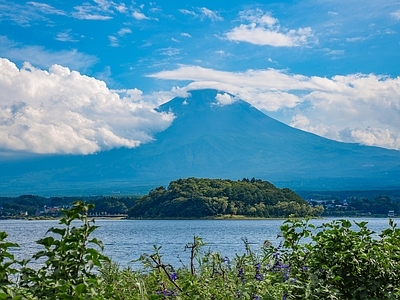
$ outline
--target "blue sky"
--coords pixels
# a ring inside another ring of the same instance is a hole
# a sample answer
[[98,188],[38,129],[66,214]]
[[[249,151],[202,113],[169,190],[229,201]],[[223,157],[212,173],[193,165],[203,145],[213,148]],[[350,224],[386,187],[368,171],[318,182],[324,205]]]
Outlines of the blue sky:
[[17,152],[50,153],[91,153],[116,147],[135,147],[151,140],[154,134],[169,127],[175,116],[157,113],[153,108],[178,95],[186,95],[188,90],[212,87],[228,92],[247,101],[267,114],[289,125],[340,141],[353,142],[400,150],[400,2],[393,0],[379,1],[323,0],[251,2],[247,1],[168,1],[146,2],[98,0],[78,1],[0,1],[0,148],[3,155]]

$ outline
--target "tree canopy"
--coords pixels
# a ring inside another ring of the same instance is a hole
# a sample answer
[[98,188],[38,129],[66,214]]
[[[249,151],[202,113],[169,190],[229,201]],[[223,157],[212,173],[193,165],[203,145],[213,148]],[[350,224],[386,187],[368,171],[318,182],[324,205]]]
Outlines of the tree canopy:
[[286,217],[292,214],[299,216],[312,216],[322,213],[321,207],[312,207],[303,199],[290,189],[286,188],[281,189],[268,182],[253,178],[250,180],[246,178],[238,181],[217,179],[192,178],[180,179],[171,182],[167,188],[161,186],[150,191],[149,194],[138,198],[135,204],[129,209],[128,216],[134,218],[198,218],[211,217],[221,215],[242,215],[250,217]]

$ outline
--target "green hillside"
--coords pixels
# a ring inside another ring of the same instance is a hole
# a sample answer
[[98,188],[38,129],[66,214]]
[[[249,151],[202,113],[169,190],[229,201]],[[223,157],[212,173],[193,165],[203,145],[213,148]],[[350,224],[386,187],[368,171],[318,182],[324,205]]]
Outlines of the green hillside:
[[167,189],[161,186],[150,191],[149,194],[138,198],[135,204],[128,212],[128,216],[132,218],[200,218],[213,217],[227,215],[241,215],[249,217],[286,217],[292,214],[301,217],[319,215],[322,211],[321,207],[312,207],[303,199],[291,190],[286,188],[281,189],[266,181],[251,179],[245,179],[238,181],[215,179],[188,178],[171,181]]

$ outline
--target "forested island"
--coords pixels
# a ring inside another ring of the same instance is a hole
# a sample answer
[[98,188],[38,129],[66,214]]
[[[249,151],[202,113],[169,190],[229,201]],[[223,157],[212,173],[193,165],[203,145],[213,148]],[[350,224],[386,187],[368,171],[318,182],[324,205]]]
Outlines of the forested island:
[[246,178],[238,181],[218,179],[210,179],[188,178],[186,179],[180,179],[171,182],[167,188],[161,186],[150,191],[149,195],[139,197],[133,206],[128,210],[128,216],[132,218],[197,218],[238,216],[268,218],[273,217],[287,217],[292,214],[300,217],[311,216],[318,216],[324,211],[321,205],[312,206],[290,189],[286,188],[281,189],[276,187],[269,182],[253,178],[250,180]]

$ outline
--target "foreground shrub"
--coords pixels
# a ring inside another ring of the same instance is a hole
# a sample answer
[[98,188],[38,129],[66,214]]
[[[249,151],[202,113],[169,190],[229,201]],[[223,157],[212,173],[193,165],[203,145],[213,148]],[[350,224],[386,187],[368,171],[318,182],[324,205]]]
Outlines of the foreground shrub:
[[[9,249],[18,245],[6,241],[7,234],[0,231],[0,299],[177,299],[283,299],[400,299],[400,231],[390,219],[388,228],[378,235],[367,228],[367,222],[351,222],[347,220],[335,220],[317,227],[307,220],[290,219],[284,222],[281,228],[283,240],[278,248],[269,243],[257,252],[250,249],[248,242],[244,238],[244,253],[231,258],[225,257],[217,252],[203,251],[205,245],[201,238],[195,236],[184,248],[189,254],[187,265],[182,261],[182,265],[177,267],[167,263],[162,256],[160,247],[155,246],[153,254],[144,254],[137,260],[143,265],[140,269],[121,268],[101,253],[104,247],[100,241],[90,236],[96,228],[94,221],[87,218],[87,213],[91,206],[81,202],[75,202],[71,209],[64,211],[65,217],[60,220],[60,227],[49,229],[47,236],[37,242],[45,248],[22,262],[17,262]],[[39,260],[41,265],[37,270],[29,267],[32,260]]]
[[281,250],[282,260],[288,264],[290,271],[288,275],[289,279],[287,286],[287,299],[400,299],[400,231],[393,222],[389,220],[389,228],[378,235],[367,228],[367,222],[351,222],[347,220],[335,220],[316,228],[307,221],[297,220],[287,220],[281,228],[283,233],[284,242]]
[[[91,206],[79,201],[74,203],[72,208],[64,211],[65,217],[60,220],[60,224],[64,226],[63,228],[53,227],[47,231],[52,234],[36,242],[44,246],[45,250],[37,252],[31,259],[23,261],[20,276],[19,287],[21,292],[28,298],[49,299],[101,299],[104,297],[99,292],[101,289],[101,280],[93,271],[93,267],[101,267],[105,262],[109,262],[109,259],[103,255],[95,248],[90,247],[91,245],[96,246],[103,251],[103,246],[101,242],[94,238],[90,239],[89,236],[97,227],[87,217],[87,213]],[[28,263],[32,260],[37,260],[40,259],[45,260],[39,270],[28,267]],[[81,221],[77,225],[74,221]]]
[[8,235],[4,232],[0,232],[0,299],[6,299],[11,298],[16,296],[12,288],[14,284],[10,281],[10,277],[18,272],[13,266],[15,262],[14,255],[9,252],[9,248],[18,247],[18,244],[13,243],[5,241]]

